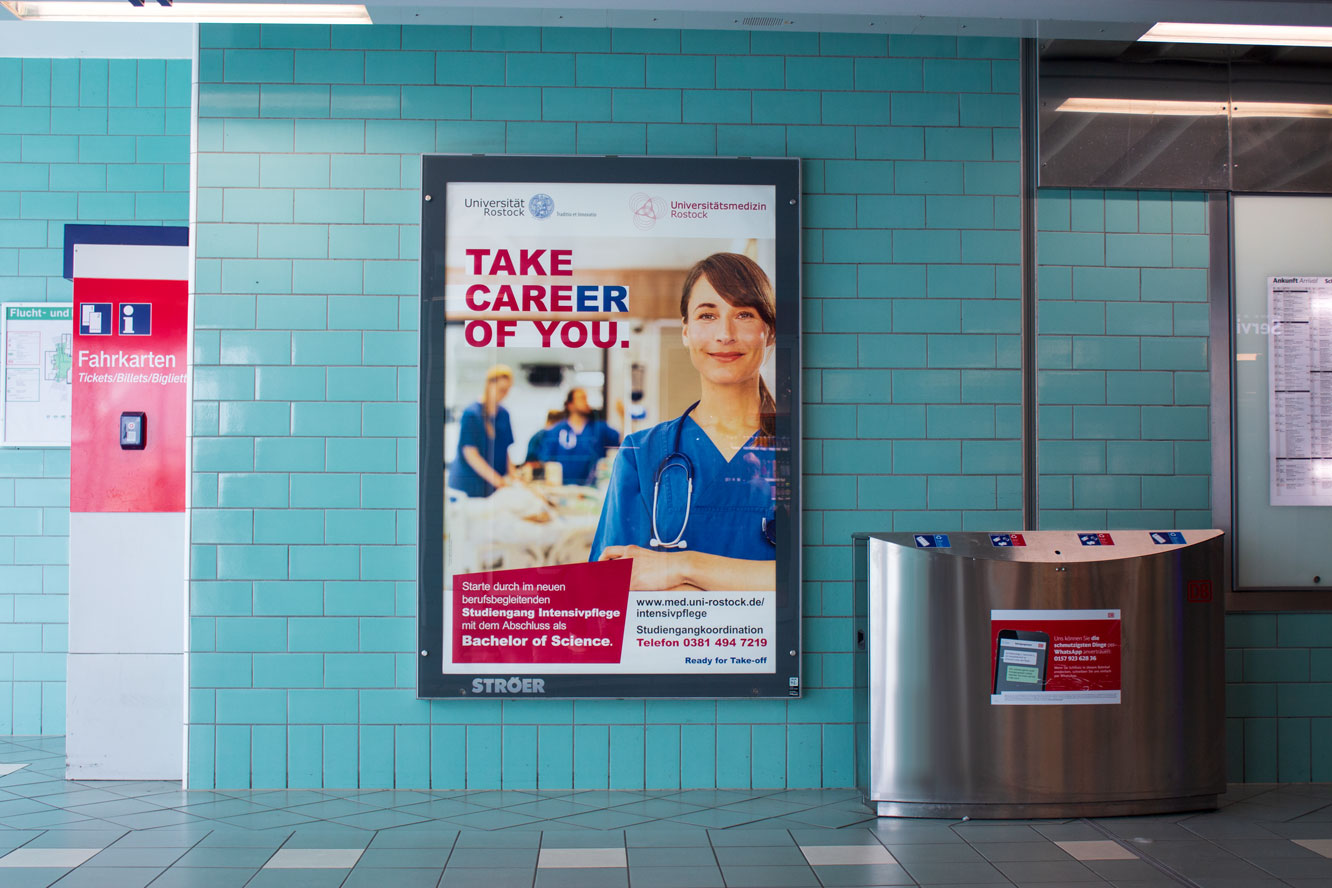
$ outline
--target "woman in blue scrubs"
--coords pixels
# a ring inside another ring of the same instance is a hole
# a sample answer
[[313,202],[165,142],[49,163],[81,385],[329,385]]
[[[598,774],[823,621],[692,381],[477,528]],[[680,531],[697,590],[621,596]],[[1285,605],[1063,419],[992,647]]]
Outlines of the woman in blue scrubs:
[[542,441],[540,457],[542,462],[556,461],[561,464],[563,483],[590,486],[595,484],[597,464],[606,454],[608,448],[620,446],[620,433],[603,422],[593,418],[585,390],[581,388],[574,388],[569,391],[564,404],[565,418],[550,429]]
[[449,467],[448,486],[472,497],[488,497],[499,487],[505,486],[514,472],[507,450],[514,440],[508,411],[499,404],[511,389],[513,380],[511,368],[497,364],[488,371],[481,400],[468,406],[462,413],[457,454]]
[[688,588],[735,591],[775,589],[774,400],[759,372],[775,340],[775,303],[770,281],[755,261],[736,253],[717,253],[695,264],[686,277],[681,297],[682,339],[700,376],[701,396],[682,416],[628,436],[618,454],[591,553],[591,560],[633,559],[631,589],[643,591]]

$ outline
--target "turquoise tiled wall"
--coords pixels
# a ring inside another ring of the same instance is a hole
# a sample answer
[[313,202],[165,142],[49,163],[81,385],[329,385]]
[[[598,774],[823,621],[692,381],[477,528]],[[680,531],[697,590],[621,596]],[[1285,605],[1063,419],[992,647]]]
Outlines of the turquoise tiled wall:
[[[499,28],[204,26],[201,30],[198,194],[190,776],[191,786],[682,787],[848,786],[852,779],[849,533],[866,529],[979,529],[1020,524],[1017,41],[843,34]],[[414,688],[419,153],[450,152],[790,155],[804,157],[806,697],[797,701],[416,701]]]
[[1198,193],[1068,190],[1041,190],[1038,206],[1039,525],[1044,529],[1170,528],[1211,527],[1207,269],[1209,260],[1205,195]]
[[1227,750],[1231,779],[1252,782],[1332,782],[1332,613],[1253,614],[1230,614],[1227,619]]
[[[0,58],[0,301],[70,301],[73,290],[62,274],[65,223],[180,224],[187,223],[191,78],[189,61]],[[67,646],[69,451],[65,449],[0,449],[0,734],[64,733],[65,725],[65,653]]]

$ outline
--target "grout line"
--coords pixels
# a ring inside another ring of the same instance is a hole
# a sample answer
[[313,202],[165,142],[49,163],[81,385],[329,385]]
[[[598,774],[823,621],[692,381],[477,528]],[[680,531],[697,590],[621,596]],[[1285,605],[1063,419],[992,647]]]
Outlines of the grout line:
[[1145,855],[1141,849],[1148,846],[1137,845],[1111,832],[1096,821],[1083,817],[1080,821],[1101,833],[1107,838],[1124,848],[1133,852],[1138,858],[1180,884],[1194,888],[1203,888],[1199,884],[1188,878],[1170,866],[1150,855]]

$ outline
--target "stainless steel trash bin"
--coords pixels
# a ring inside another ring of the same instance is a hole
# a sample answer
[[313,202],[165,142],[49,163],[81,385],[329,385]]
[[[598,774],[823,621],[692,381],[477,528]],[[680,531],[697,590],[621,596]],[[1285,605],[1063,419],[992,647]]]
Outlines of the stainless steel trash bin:
[[1153,813],[1214,808],[1225,787],[1222,533],[1211,531],[1030,532],[1022,534],[857,534],[854,539],[858,781],[871,807],[881,816],[1058,817]]

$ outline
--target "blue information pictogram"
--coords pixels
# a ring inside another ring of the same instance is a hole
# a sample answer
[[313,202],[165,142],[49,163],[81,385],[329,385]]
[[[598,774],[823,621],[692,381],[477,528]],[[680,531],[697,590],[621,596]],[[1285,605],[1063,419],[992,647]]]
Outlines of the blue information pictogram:
[[993,547],[1012,547],[1012,539],[1010,534],[990,534],[990,539]]
[[1186,543],[1185,537],[1181,532],[1175,531],[1156,531],[1149,534],[1154,544],[1165,545],[1173,544],[1178,545]]
[[120,335],[129,336],[151,336],[152,303],[120,303],[118,313],[118,329]]
[[947,534],[918,534],[914,536],[916,548],[951,548],[950,542]]
[[1114,541],[1109,533],[1102,532],[1098,533],[1079,533],[1078,538],[1082,546],[1110,546],[1114,545]]
[[82,303],[79,307],[79,336],[96,336],[103,335],[108,336],[112,334],[112,303],[102,303]]

